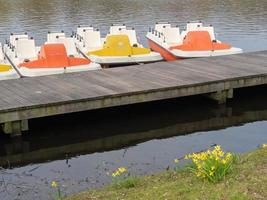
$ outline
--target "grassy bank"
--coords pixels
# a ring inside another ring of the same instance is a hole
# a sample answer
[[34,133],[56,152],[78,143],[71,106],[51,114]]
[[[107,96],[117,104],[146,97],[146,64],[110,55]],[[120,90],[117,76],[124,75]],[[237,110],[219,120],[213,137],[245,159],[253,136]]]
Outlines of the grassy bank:
[[74,196],[68,197],[67,200],[111,199],[127,199],[131,200],[142,199],[148,200],[175,199],[187,200],[196,199],[210,200],[214,199],[223,200],[267,199],[267,148],[263,148],[241,156],[234,168],[234,170],[231,174],[227,175],[225,179],[215,184],[198,178],[188,170],[184,169],[176,171],[169,171],[162,173],[130,180],[123,183],[120,186],[112,184],[102,189],[87,191]]

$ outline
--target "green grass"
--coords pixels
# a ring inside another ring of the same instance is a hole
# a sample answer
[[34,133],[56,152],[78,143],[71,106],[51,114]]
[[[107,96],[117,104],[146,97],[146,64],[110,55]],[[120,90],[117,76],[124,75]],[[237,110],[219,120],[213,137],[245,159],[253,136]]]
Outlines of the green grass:
[[96,190],[91,190],[66,198],[68,200],[79,200],[104,199],[113,200],[123,199],[134,200],[138,199],[151,200],[157,200],[166,199],[170,200],[174,199],[189,200],[250,200],[250,199],[261,200],[267,199],[267,149],[265,148],[241,156],[234,168],[234,171],[226,176],[225,179],[216,184],[199,179],[188,170],[182,170],[170,171],[149,176],[141,177],[140,178],[127,181],[120,185],[112,184],[104,188]]
[[125,188],[127,189],[136,187],[139,183],[140,178],[136,177],[127,177],[127,178],[120,180],[118,180],[114,182],[109,186],[112,188],[117,189],[121,189]]

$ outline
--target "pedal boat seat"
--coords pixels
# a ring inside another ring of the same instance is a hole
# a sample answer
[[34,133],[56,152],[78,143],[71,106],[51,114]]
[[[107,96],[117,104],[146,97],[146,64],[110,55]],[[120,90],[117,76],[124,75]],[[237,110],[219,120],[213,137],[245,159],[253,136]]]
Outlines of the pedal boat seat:
[[12,70],[13,68],[9,65],[4,64],[0,64],[0,73],[3,72],[7,72]]
[[188,51],[206,51],[225,50],[229,49],[232,47],[229,45],[224,43],[220,43],[215,40],[212,40],[210,35],[208,31],[189,31],[185,37],[183,41],[183,44],[181,45],[170,47],[170,50],[177,49],[177,50]]
[[31,61],[22,63],[19,65],[20,67],[33,68],[49,68],[68,67],[86,65],[90,64],[91,61],[87,59],[81,58],[76,58],[69,56],[67,56],[67,52],[65,47],[64,44],[46,44],[41,47],[41,50],[38,56],[38,59],[36,60]]
[[151,53],[150,49],[146,48],[136,47],[138,45],[135,45],[131,46],[129,38],[127,35],[122,34],[120,35],[108,35],[102,49],[96,51],[92,51],[88,53],[88,55],[103,56],[123,56],[142,55]]

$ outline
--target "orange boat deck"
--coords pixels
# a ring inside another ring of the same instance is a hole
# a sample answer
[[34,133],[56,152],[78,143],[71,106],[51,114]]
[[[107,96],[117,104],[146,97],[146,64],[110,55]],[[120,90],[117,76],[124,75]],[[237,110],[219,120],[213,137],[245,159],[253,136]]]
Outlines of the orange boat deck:
[[25,62],[19,65],[21,67],[25,67],[30,69],[39,68],[53,68],[66,67],[70,67],[84,65],[90,64],[91,61],[87,59],[83,58],[79,58],[69,57],[67,54],[66,48],[65,48],[64,44],[46,44],[41,47],[41,50],[38,56],[38,59],[33,61]]
[[169,49],[176,49],[184,51],[208,51],[221,50],[230,49],[231,47],[230,45],[223,43],[219,43],[215,41],[212,41],[210,35],[208,31],[191,31],[189,32],[188,32],[184,40],[182,45],[172,47]]

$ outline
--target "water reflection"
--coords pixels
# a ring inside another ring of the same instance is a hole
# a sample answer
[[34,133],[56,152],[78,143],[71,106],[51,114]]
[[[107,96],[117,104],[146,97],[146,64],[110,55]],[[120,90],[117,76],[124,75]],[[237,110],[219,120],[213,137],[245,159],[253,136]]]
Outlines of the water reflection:
[[[136,106],[128,106],[124,108],[116,109],[103,110],[99,112],[92,111],[79,114],[62,117],[55,117],[52,119],[34,120],[31,125],[31,132],[27,135],[21,138],[12,140],[1,138],[0,147],[0,165],[6,167],[13,167],[26,165],[30,163],[37,163],[61,159],[66,159],[74,156],[93,153],[113,150],[131,146],[154,139],[159,139],[190,134],[190,133],[207,131],[221,129],[228,127],[236,126],[255,121],[267,120],[267,96],[259,96],[242,99],[234,102],[227,106],[218,106],[212,103],[207,103],[206,100],[200,97],[188,98],[185,100],[171,100],[164,103],[155,103]],[[194,102],[198,102],[197,106]]]

